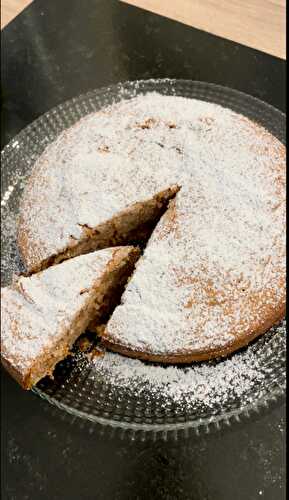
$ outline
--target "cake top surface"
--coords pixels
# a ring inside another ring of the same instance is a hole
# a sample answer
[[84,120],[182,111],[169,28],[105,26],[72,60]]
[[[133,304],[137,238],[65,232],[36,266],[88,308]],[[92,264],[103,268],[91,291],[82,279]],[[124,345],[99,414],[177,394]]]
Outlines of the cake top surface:
[[74,258],[56,266],[29,277],[20,277],[11,286],[1,289],[1,356],[23,374],[29,369],[39,356],[56,348],[64,333],[68,331],[72,321],[79,314],[86,303],[88,297],[103,275],[115,253],[116,249],[107,249]]
[[[104,222],[136,202],[146,200],[175,183],[190,192],[194,184],[198,194],[195,203],[199,202],[204,190],[212,198],[216,189],[216,183],[223,184],[223,198],[230,192],[230,204],[246,213],[248,218],[254,209],[251,201],[257,189],[259,198],[264,194],[269,202],[274,198],[274,182],[271,186],[271,200],[263,174],[265,169],[269,177],[270,163],[275,169],[278,162],[282,170],[284,151],[280,143],[262,129],[229,110],[214,104],[180,97],[166,96],[153,93],[127,101],[123,101],[99,112],[86,116],[75,125],[61,134],[55,142],[48,147],[36,163],[24,195],[20,231],[26,234],[31,260],[44,259],[62,251],[72,238],[81,238],[84,225],[94,227]],[[237,205],[247,189],[249,197],[245,207]],[[250,172],[254,179],[254,183],[249,182],[245,175]]]

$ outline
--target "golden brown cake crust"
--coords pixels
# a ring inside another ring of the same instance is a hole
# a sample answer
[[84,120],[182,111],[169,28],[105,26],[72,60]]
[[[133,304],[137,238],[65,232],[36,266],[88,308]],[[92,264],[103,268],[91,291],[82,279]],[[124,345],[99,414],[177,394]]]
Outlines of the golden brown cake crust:
[[201,361],[206,361],[221,357],[225,357],[242,348],[247,346],[251,342],[259,336],[265,333],[273,326],[279,324],[285,315],[285,305],[278,310],[275,310],[261,323],[252,326],[251,331],[245,331],[241,337],[233,343],[223,348],[209,350],[207,351],[175,353],[171,354],[157,354],[150,352],[138,351],[114,342],[111,342],[105,338],[105,333],[103,336],[101,342],[103,346],[112,351],[129,357],[152,362],[167,364],[186,364]]

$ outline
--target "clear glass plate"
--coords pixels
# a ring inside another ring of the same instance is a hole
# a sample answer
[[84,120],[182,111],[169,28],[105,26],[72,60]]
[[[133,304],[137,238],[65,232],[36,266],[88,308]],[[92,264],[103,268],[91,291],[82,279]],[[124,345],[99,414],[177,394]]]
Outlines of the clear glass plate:
[[[54,380],[44,379],[34,388],[34,392],[54,405],[72,414],[94,422],[125,430],[133,435],[138,432],[148,435],[186,432],[190,429],[199,430],[226,423],[264,407],[282,395],[285,387],[285,323],[272,329],[247,348],[225,360],[194,364],[180,368],[174,367],[167,368],[124,358],[117,354],[109,353],[91,360],[81,353],[69,358],[57,366]],[[36,159],[48,145],[65,129],[71,126],[82,117],[114,102],[152,91],[168,95],[178,95],[217,103],[244,115],[262,125],[285,144],[285,115],[271,106],[250,96],[228,88],[201,82],[164,79],[129,82],[90,92],[56,107],[35,121],[15,137],[2,151],[1,192],[2,230],[2,258],[1,275],[2,285],[9,284],[13,273],[23,270],[18,253],[15,237],[19,201],[25,181]]]

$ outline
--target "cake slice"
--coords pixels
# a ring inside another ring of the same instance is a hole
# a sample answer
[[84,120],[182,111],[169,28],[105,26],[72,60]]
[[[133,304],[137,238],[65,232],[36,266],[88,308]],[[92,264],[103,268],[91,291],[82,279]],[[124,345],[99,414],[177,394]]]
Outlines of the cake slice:
[[1,352],[2,364],[24,389],[29,389],[46,375],[52,375],[55,365],[66,357],[75,341],[85,330],[91,321],[100,321],[114,302],[117,293],[125,283],[134,266],[135,262],[139,255],[139,250],[132,247],[118,247],[102,250],[75,258],[41,272],[30,277],[21,277],[11,286],[1,289]]

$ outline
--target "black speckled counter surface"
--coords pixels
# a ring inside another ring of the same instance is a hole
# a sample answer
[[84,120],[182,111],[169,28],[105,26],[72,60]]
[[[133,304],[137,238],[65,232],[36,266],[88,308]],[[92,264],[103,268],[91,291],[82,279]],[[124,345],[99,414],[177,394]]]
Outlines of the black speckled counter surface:
[[[33,394],[23,391],[2,371],[2,499],[13,500],[95,500],[281,500],[285,499],[285,407],[280,403],[245,421],[209,434],[176,441],[134,442],[109,433],[84,421],[75,420],[48,405]],[[226,85],[246,92],[272,104],[281,110],[285,109],[285,62],[254,50],[112,0],[35,0],[28,8],[2,31],[2,146],[31,121],[55,105],[90,89],[121,81],[154,77],[169,77],[202,80]]]

